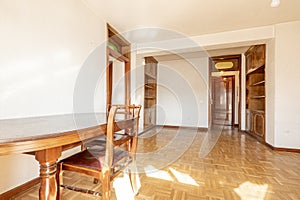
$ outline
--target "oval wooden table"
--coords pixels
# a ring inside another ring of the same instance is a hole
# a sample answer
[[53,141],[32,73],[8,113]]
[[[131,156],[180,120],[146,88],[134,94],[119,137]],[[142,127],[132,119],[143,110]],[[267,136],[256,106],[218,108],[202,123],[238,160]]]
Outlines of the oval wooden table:
[[[39,162],[40,168],[40,182],[39,199],[44,200],[55,200],[58,187],[56,183],[56,179],[57,161],[63,151],[79,145],[83,142],[95,138],[104,134],[106,130],[106,114],[102,114],[75,114],[35,117],[14,119],[0,120],[0,156],[19,153],[29,153],[35,155],[35,159]],[[120,126],[127,121],[121,119],[116,123]]]

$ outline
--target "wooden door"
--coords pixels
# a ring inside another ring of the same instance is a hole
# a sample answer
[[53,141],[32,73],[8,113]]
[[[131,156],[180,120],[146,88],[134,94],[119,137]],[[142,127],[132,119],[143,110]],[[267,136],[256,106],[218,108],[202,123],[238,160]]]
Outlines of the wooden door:
[[231,126],[234,125],[234,97],[235,77],[233,76],[225,76],[221,77],[212,77],[211,81],[212,85],[212,124],[223,125],[227,125]]

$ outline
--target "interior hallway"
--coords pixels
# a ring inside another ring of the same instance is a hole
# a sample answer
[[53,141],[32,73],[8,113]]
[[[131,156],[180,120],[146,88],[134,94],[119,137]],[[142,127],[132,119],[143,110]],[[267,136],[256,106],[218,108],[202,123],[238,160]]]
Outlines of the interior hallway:
[[[300,153],[294,153],[273,151],[250,136],[235,129],[228,128],[223,130],[215,129],[210,132],[206,132],[198,131],[193,134],[193,130],[185,129],[181,132],[173,128],[156,128],[140,136],[138,152],[143,153],[155,152],[166,147],[168,143],[171,143],[179,139],[180,142],[175,146],[170,147],[169,151],[178,154],[178,149],[182,149],[183,145],[187,145],[191,140],[184,141],[184,138],[195,137],[187,151],[178,159],[172,163],[161,163],[161,158],[169,158],[170,155],[161,154],[161,156],[156,156],[147,164],[147,160],[142,160],[145,154],[138,154],[138,163],[142,164],[147,169],[145,173],[140,174],[141,186],[139,194],[135,199],[155,200],[164,199],[184,200],[215,199],[224,199],[229,200],[240,199],[244,200],[248,199],[257,200],[296,200],[300,199]],[[65,181],[91,188],[95,188],[100,187],[93,184],[93,180],[89,177],[83,177],[79,180],[77,175],[68,173]],[[64,190],[63,195],[63,199],[98,199],[100,198],[71,191]],[[23,199],[30,200],[38,199],[38,185],[33,188],[13,198],[17,200]],[[118,194],[118,186],[113,192],[114,200]],[[163,167],[158,172],[155,168],[163,165]],[[123,195],[123,199],[129,199],[128,196]],[[119,181],[126,180],[120,177]],[[121,187],[125,187],[123,182]]]

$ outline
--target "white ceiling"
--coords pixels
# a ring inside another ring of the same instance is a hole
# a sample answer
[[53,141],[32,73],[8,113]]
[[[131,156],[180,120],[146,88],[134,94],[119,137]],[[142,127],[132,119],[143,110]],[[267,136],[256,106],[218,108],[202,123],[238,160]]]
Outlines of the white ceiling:
[[157,27],[182,33],[188,36],[192,36],[220,32],[240,29],[268,25],[290,21],[300,20],[300,0],[282,0],[280,6],[276,8],[270,8],[271,0],[182,0],[81,0],[92,10],[99,16],[115,27],[121,32],[143,27]]

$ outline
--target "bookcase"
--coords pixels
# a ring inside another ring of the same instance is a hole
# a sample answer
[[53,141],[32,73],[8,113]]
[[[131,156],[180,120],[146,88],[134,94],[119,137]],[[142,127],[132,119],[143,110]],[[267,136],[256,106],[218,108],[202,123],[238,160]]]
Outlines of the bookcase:
[[145,57],[144,74],[144,130],[149,129],[156,125],[156,114],[157,94],[157,60],[153,57]]
[[265,142],[265,81],[265,45],[264,44],[260,45],[256,45],[249,48],[245,54],[246,58],[246,131],[260,140]]

